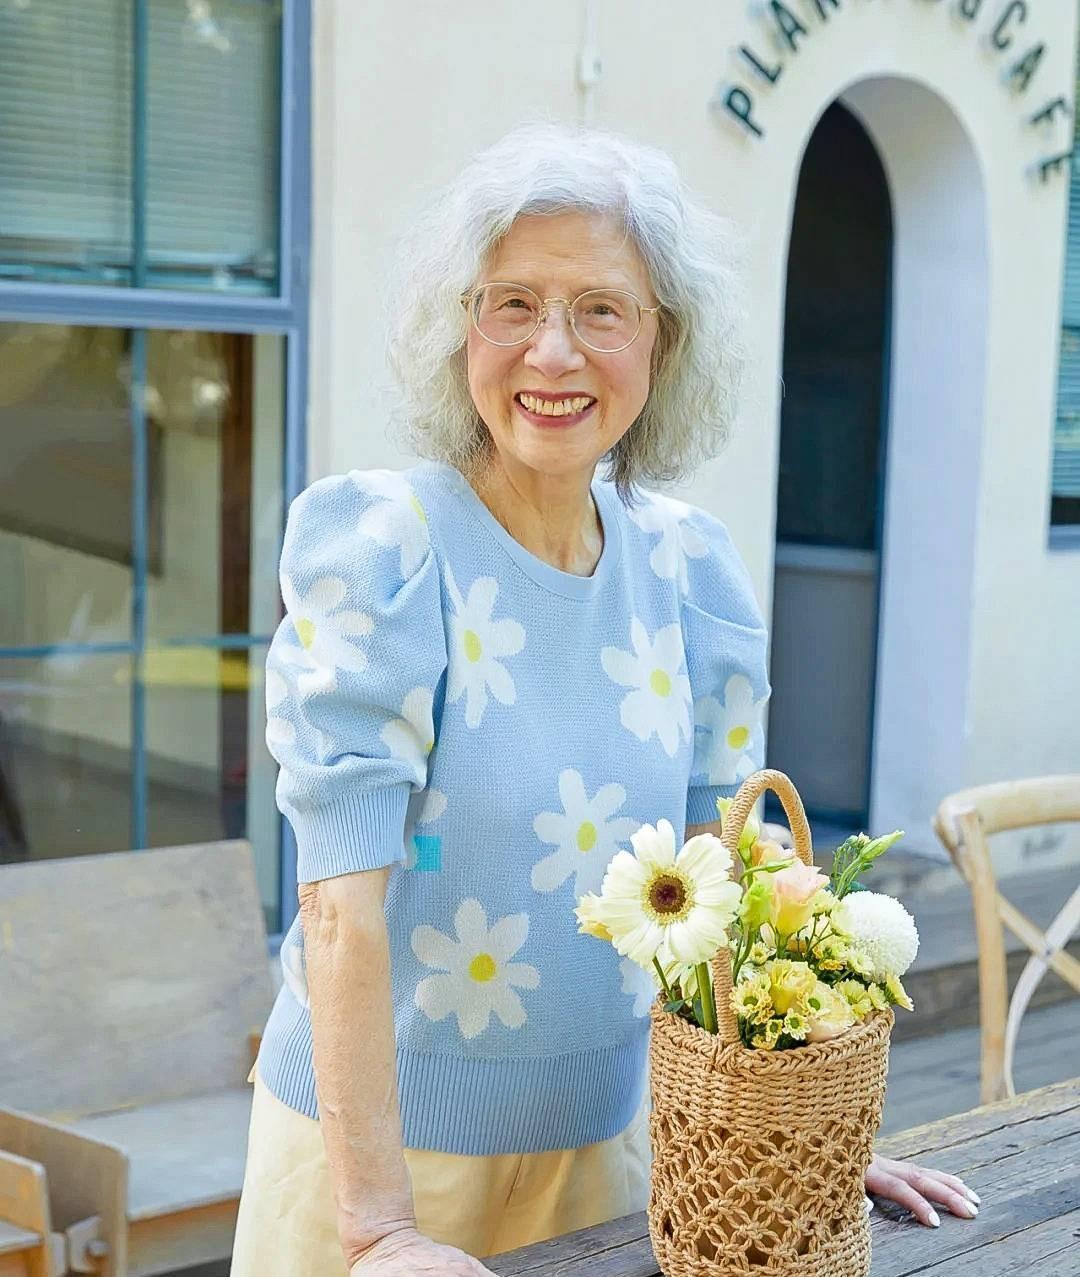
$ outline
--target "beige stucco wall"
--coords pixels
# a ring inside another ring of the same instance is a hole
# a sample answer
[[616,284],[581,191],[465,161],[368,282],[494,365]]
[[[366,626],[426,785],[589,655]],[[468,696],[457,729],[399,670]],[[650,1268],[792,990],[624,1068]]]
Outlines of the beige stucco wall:
[[[989,38],[1006,0],[985,0],[975,21],[962,20],[959,0],[896,0],[888,5],[847,0],[823,23],[810,0],[789,0],[809,31],[773,87],[756,80],[736,49],[748,41],[761,56],[773,53],[762,6],[741,3],[680,6],[581,0],[493,8],[486,0],[466,0],[450,9],[435,0],[401,5],[324,0],[315,11],[315,234],[310,473],[405,462],[385,439],[379,286],[388,243],[427,191],[451,176],[472,152],[520,121],[539,117],[615,128],[667,149],[709,204],[732,215],[745,237],[753,363],[738,431],[727,452],[696,475],[688,496],[727,520],[768,609],[772,580],[786,248],[799,160],[815,119],[844,93],[873,136],[909,221],[898,221],[898,330],[918,333],[920,304],[934,307],[943,337],[922,355],[912,340],[897,401],[912,420],[936,404],[943,432],[957,404],[975,410],[975,429],[939,468],[934,429],[897,420],[890,442],[896,479],[884,567],[893,650],[883,651],[872,824],[904,824],[919,845],[933,845],[927,822],[937,798],[949,788],[1015,775],[1080,768],[1080,553],[1047,549],[1047,516],[1067,179],[1065,169],[1041,185],[1030,172],[1038,158],[1069,147],[1069,121],[1060,118],[1041,133],[1024,119],[1060,91],[1073,97],[1077,27],[1076,0],[1047,0],[1029,15],[1008,55],[995,52]],[[921,532],[947,549],[937,576],[922,574],[896,501],[916,492]],[[752,88],[765,137],[755,141],[715,103],[734,79]],[[1017,98],[1003,83],[1003,69],[1040,37],[1047,53],[1025,96]],[[938,672],[916,714],[905,691],[909,676],[938,661]],[[968,316],[963,304],[972,268],[982,269],[987,304]],[[577,85],[581,52],[597,52],[603,72],[591,92]],[[924,181],[927,215],[945,219],[928,249],[916,234]],[[889,101],[903,102],[906,85],[919,101],[910,122],[889,117]],[[969,252],[967,213],[985,220],[985,245]],[[954,299],[960,333],[953,353],[947,311]]]

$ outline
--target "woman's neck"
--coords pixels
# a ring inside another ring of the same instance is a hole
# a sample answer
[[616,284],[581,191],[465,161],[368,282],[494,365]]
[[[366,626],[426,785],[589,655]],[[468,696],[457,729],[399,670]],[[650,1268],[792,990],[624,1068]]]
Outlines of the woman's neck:
[[485,471],[469,480],[477,495],[503,527],[528,551],[553,567],[572,574],[587,577],[593,574],[602,553],[604,540],[602,524],[586,477],[579,481],[563,478],[536,483],[514,480],[497,460],[491,462]]

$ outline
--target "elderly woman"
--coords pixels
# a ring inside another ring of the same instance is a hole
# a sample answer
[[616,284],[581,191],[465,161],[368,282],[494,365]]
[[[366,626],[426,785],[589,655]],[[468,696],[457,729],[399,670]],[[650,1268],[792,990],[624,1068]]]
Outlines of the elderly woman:
[[[419,463],[403,472],[358,471],[314,483],[291,507],[280,577],[287,610],[267,662],[268,743],[281,768],[277,799],[297,835],[300,914],[282,949],[285,981],[267,1025],[257,1065],[248,1163],[233,1263],[234,1277],[483,1275],[480,1257],[645,1208],[649,1159],[646,1084],[649,976],[577,930],[573,908],[640,824],[668,818],[679,838],[718,828],[715,802],[762,762],[767,636],[744,565],[718,519],[644,487],[684,475],[723,441],[733,415],[738,355],[723,227],[688,197],[666,156],[605,134],[530,125],[478,156],[404,242],[390,306],[391,353]],[[934,1200],[967,1217],[976,1211],[962,1182],[942,1174],[875,1160],[866,1183],[935,1226]]]

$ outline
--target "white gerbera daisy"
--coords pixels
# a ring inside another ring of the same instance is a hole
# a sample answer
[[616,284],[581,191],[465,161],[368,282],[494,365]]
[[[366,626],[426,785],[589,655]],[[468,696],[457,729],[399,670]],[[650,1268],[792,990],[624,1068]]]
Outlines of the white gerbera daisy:
[[565,769],[558,777],[559,795],[564,812],[541,812],[534,818],[533,827],[538,838],[559,848],[533,866],[531,880],[533,889],[538,892],[552,892],[574,875],[574,898],[598,889],[612,856],[642,823],[629,817],[615,817],[614,813],[626,802],[626,791],[621,785],[613,783],[602,786],[592,798],[588,797],[582,775],[573,769]]
[[400,572],[405,581],[411,577],[428,552],[430,539],[426,514],[408,482],[397,472],[389,470],[376,470],[364,472],[354,471],[349,477],[357,487],[374,499],[373,503],[366,506],[358,522],[358,532],[387,547],[400,549]]
[[686,503],[660,495],[653,495],[647,504],[628,512],[630,519],[646,534],[660,533],[660,539],[651,551],[649,563],[656,576],[662,579],[677,581],[680,594],[685,595],[689,589],[687,559],[704,557],[708,551],[708,546],[702,535],[687,521],[692,509]]
[[651,638],[643,622],[636,615],[631,622],[631,652],[610,646],[601,649],[602,668],[614,682],[632,689],[623,699],[620,706],[620,722],[643,742],[656,735],[669,757],[674,757],[682,740],[689,740],[691,731],[690,712],[691,693],[689,679],[686,674],[681,626],[677,623],[662,628]]
[[346,594],[346,583],[338,577],[326,577],[315,581],[304,596],[299,593],[290,577],[283,576],[281,585],[283,601],[300,646],[283,645],[280,649],[280,660],[300,668],[297,684],[300,695],[305,698],[313,693],[335,689],[337,670],[360,673],[368,667],[367,655],[348,639],[371,634],[374,628],[372,617],[356,610],[340,609]]
[[766,699],[755,700],[751,683],[745,675],[733,674],[725,683],[723,703],[711,696],[701,697],[694,702],[695,726],[705,730],[696,732],[693,775],[705,774],[709,785],[733,785],[739,783],[756,770],[755,757],[762,754],[763,729],[761,721]]
[[727,928],[733,920],[741,897],[741,887],[731,880],[732,855],[713,834],[701,834],[689,840],[676,856],[673,826],[664,819],[655,826],[643,825],[631,838],[635,853],[619,851],[610,863],[601,888],[602,918],[618,951],[648,969],[657,958],[665,971],[672,965],[689,966],[708,961],[725,940]]
[[434,744],[433,707],[433,692],[425,687],[415,687],[404,697],[401,708],[401,717],[385,724],[380,733],[380,737],[390,750],[392,756],[405,762],[413,769],[415,784],[422,786],[426,780],[427,760]]
[[454,919],[455,939],[426,924],[415,928],[410,939],[413,952],[421,962],[439,972],[420,981],[414,995],[415,1005],[435,1022],[455,1014],[462,1037],[470,1040],[487,1030],[493,1012],[507,1028],[516,1029],[525,1025],[528,1016],[514,988],[538,989],[541,975],[534,966],[508,961],[524,944],[529,932],[529,917],[523,913],[505,916],[488,929],[486,911],[477,899],[467,899],[460,904]]
[[867,891],[847,893],[832,912],[831,919],[833,928],[851,939],[873,965],[872,979],[883,980],[889,975],[902,976],[911,965],[918,951],[919,939],[914,919],[899,901],[888,895]]
[[492,620],[492,613],[499,590],[497,579],[490,577],[477,578],[470,586],[467,599],[463,598],[451,570],[447,567],[447,583],[453,609],[451,619],[452,639],[449,656],[447,700],[454,703],[464,695],[466,699],[465,722],[471,728],[478,727],[487,706],[489,693],[506,706],[516,702],[516,688],[513,678],[500,659],[518,654],[525,645],[526,633],[521,624],[513,619]]

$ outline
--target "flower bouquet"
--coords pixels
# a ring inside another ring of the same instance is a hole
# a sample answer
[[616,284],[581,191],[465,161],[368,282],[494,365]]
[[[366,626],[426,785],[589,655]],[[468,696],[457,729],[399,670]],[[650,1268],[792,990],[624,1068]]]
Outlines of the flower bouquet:
[[[581,931],[605,940],[653,974],[660,992],[651,1009],[650,1072],[653,1161],[648,1217],[653,1249],[665,1277],[726,1277],[733,1273],[793,1277],[865,1277],[870,1267],[870,1237],[862,1185],[882,1113],[893,1006],[913,1007],[900,980],[917,953],[918,938],[913,921],[896,899],[864,890],[858,877],[902,836],[899,832],[875,840],[859,834],[836,849],[830,877],[813,867],[809,827],[797,792],[785,774],[765,769],[747,778],[734,799],[719,802],[722,836],[697,835],[676,852],[671,824],[644,825],[632,838],[634,853],[620,851],[608,865],[600,894],[582,897],[576,911]],[[761,837],[750,810],[767,788],[775,791],[785,807],[795,843],[794,854]]]

